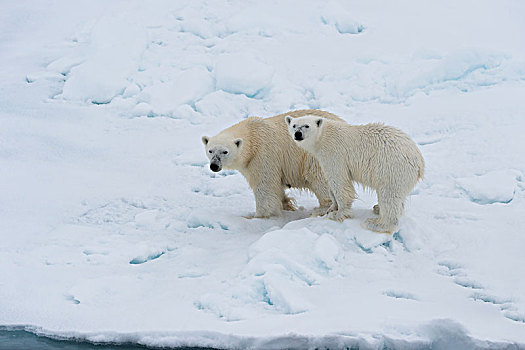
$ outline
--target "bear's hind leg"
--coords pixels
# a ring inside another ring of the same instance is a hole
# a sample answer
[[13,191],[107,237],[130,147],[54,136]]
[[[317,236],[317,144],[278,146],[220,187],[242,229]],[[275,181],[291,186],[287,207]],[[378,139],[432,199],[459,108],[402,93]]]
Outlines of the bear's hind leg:
[[283,210],[290,211],[295,211],[297,210],[297,206],[296,201],[295,199],[286,195],[287,194],[283,192],[282,207]]
[[367,229],[377,232],[384,233],[393,233],[398,229],[401,216],[403,215],[405,196],[400,196],[390,191],[383,190],[378,193],[379,218],[372,218],[366,219],[362,226]]

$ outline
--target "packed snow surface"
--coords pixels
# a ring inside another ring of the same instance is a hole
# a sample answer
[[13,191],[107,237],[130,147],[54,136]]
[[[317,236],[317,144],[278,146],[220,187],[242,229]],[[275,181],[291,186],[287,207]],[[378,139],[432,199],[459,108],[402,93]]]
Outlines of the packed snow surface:
[[[525,47],[523,43],[525,4],[521,1],[283,1],[57,1],[4,1],[0,15],[0,298],[0,325],[24,328],[39,334],[101,342],[133,342],[154,346],[209,346],[223,348],[410,348],[414,349],[525,348]],[[234,171],[210,172],[200,136],[212,135],[250,115],[266,117],[300,108],[318,108],[338,114],[350,123],[383,122],[405,130],[418,144],[426,160],[426,176],[409,197],[399,231],[390,236],[363,230],[359,223],[371,216],[376,194],[363,190],[355,204],[355,218],[341,223],[309,216],[317,202],[311,194],[291,190],[301,209],[270,219],[244,219],[256,210],[253,195],[242,175]]]

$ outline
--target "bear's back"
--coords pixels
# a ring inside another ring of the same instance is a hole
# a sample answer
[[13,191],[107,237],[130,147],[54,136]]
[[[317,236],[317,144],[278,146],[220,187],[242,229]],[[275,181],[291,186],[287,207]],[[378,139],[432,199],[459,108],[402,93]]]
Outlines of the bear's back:
[[329,122],[324,125],[323,144],[324,156],[337,154],[345,158],[350,170],[357,181],[376,188],[380,180],[375,177],[384,172],[384,167],[388,165],[392,169],[413,169],[416,175],[415,181],[424,176],[424,159],[415,142],[404,132],[397,128],[379,123],[373,123],[362,125],[353,125]]
[[319,110],[297,110],[267,118],[251,117],[245,119],[219,133],[218,137],[229,139],[242,138],[244,146],[239,163],[246,165],[238,169],[248,178],[250,183],[252,178],[258,178],[262,169],[274,169],[283,182],[296,188],[308,188],[309,179],[322,178],[320,166],[315,158],[297,145],[289,134],[285,118],[288,115],[295,118],[307,115],[313,115],[336,121],[345,122],[332,113]]
[[287,126],[285,121],[285,117],[288,116],[295,118],[302,117],[307,115],[311,115],[320,117],[325,118],[331,120],[344,122],[344,120],[332,113],[326,111],[311,109],[307,109],[303,110],[297,110],[281,114],[271,117],[264,119],[272,123],[275,123],[279,125],[284,126],[284,130],[287,131]]
[[253,151],[262,151],[268,148],[278,147],[287,153],[291,150],[293,154],[303,156],[304,151],[297,146],[288,133],[287,126],[285,120],[285,116],[289,115],[293,118],[301,117],[307,115],[313,115],[336,121],[345,122],[334,114],[325,111],[308,109],[309,110],[298,110],[289,112],[266,118],[254,117],[250,117],[222,131],[221,134],[224,134],[236,137],[247,138],[250,143],[250,149]]

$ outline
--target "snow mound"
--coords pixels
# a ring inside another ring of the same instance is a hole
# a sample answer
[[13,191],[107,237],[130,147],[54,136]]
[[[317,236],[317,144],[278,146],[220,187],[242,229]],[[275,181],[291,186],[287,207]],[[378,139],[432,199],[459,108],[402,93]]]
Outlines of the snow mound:
[[517,187],[518,179],[521,173],[519,171],[511,170],[502,170],[489,172],[483,175],[461,178],[456,179],[457,186],[467,194],[473,202],[480,204],[488,204],[501,203],[506,204],[512,201]]
[[358,34],[364,31],[365,27],[362,24],[355,20],[351,13],[343,6],[333,1],[329,2],[322,7],[321,12],[321,20],[323,24],[334,26],[337,31],[341,34]]
[[[195,303],[199,308],[210,311],[231,321],[246,318],[247,314],[242,312],[247,306],[273,310],[278,313],[289,314],[295,314],[307,311],[312,306],[303,296],[311,286],[321,284],[322,276],[329,274],[331,269],[337,265],[341,252],[341,247],[334,238],[326,234],[321,236],[303,227],[297,230],[283,229],[274,230],[267,233],[249,247],[248,254],[248,261],[246,265],[240,272],[235,282],[220,294],[210,293],[203,296]],[[234,307],[230,308],[232,299]]]
[[[103,104],[125,116],[161,116],[190,120],[194,124],[205,123],[210,116],[238,118],[257,113],[267,115],[289,109],[354,107],[356,103],[405,103],[418,94],[433,94],[440,90],[471,91],[507,81],[522,81],[525,76],[525,70],[512,56],[495,50],[455,48],[451,50],[420,48],[411,55],[391,56],[368,50],[362,35],[347,35],[362,33],[366,28],[356,19],[362,16],[357,7],[333,1],[321,6],[305,6],[299,15],[294,4],[258,4],[224,3],[211,6],[200,2],[178,3],[169,11],[154,15],[147,11],[139,16],[131,12],[124,12],[112,17],[106,15],[84,27],[69,45],[69,53],[52,61],[44,70],[26,74],[26,83],[45,83],[54,86],[49,97],[84,103]],[[312,43],[323,44],[312,51]],[[294,20],[282,20],[277,14]]]
[[270,89],[273,75],[273,69],[268,65],[262,62],[255,57],[247,54],[226,54],[220,56],[217,60],[214,71],[216,80],[217,88],[235,94],[244,94],[249,97],[260,97],[266,93]]
[[214,90],[215,83],[209,72],[205,69],[199,67],[186,70],[176,76],[171,80],[165,82],[161,81],[157,81],[143,89],[138,96],[139,103],[146,103],[148,107],[143,109],[149,113],[145,115],[154,116],[163,115],[171,117],[176,117],[176,111],[181,105],[188,104],[194,106],[195,102]]
[[[246,319],[263,310],[279,314],[289,315],[305,313],[316,307],[309,300],[316,287],[337,276],[344,276],[349,272],[340,264],[347,258],[342,252],[350,246],[355,254],[369,254],[373,252],[389,255],[392,251],[402,251],[400,242],[392,242],[392,237],[363,230],[357,222],[342,228],[337,223],[324,219],[304,219],[290,222],[280,229],[274,229],[267,232],[249,247],[246,265],[239,272],[235,280],[229,281],[222,289],[205,294],[196,300],[194,304],[200,310],[210,312],[227,321],[236,321]],[[337,238],[332,234],[326,232],[335,232]],[[331,227],[338,227],[335,231]]]
[[[90,34],[88,45],[88,56],[85,61],[71,68],[63,87],[62,98],[68,100],[90,102],[97,104],[109,104],[114,97],[123,93],[128,85],[130,75],[135,72],[140,56],[147,44],[147,33],[135,23],[131,23],[124,18],[119,17],[113,18],[103,17],[95,25]],[[49,68],[64,71],[61,64],[56,63]]]
[[467,91],[476,87],[490,85],[497,83],[501,78],[494,72],[505,63],[505,57],[494,53],[473,50],[465,51],[460,50],[439,58],[423,56],[419,57],[415,56],[413,64],[418,66],[418,70],[410,70],[405,66],[402,74],[394,73],[390,75],[391,82],[388,83],[391,95],[408,98],[419,91],[428,92],[432,90],[449,88],[452,84],[462,91]]

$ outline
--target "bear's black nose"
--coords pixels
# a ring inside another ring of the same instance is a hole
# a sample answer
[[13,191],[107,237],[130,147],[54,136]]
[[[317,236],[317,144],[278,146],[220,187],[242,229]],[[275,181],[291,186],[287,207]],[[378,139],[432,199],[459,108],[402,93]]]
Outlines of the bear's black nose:
[[295,140],[299,141],[303,140],[303,137],[302,132],[298,131],[296,131],[294,135]]
[[211,163],[210,165],[210,169],[215,172],[217,172],[221,170],[219,165],[215,163]]

